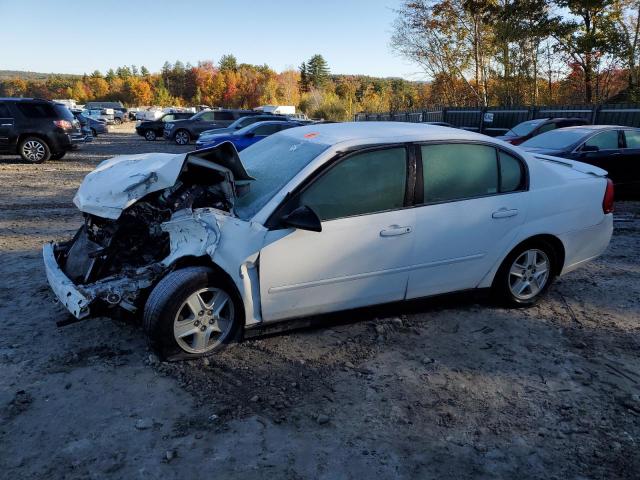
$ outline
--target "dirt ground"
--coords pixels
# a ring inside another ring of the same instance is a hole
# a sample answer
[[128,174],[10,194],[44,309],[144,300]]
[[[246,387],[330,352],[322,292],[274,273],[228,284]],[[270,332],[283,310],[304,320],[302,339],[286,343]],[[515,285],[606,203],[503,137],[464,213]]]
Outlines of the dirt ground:
[[70,200],[81,180],[98,162],[115,154],[186,150],[162,141],[148,142],[130,133],[130,126],[103,136],[59,161],[34,166],[21,163],[17,157],[0,157],[0,318],[4,325],[0,339],[0,479],[94,479],[199,478],[340,479],[488,478],[603,479],[640,478],[640,202],[618,203],[612,245],[603,257],[561,279],[538,306],[523,310],[505,310],[465,295],[333,315],[314,327],[250,339],[210,359],[166,364],[149,351],[139,327],[100,317],[59,329],[54,322],[67,317],[47,286],[40,255],[42,243],[69,238],[82,221]]

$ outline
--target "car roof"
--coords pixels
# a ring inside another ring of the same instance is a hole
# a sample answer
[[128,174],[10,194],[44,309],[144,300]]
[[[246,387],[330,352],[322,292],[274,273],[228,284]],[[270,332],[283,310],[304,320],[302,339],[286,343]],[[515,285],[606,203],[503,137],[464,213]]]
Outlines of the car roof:
[[51,101],[46,99],[34,97],[0,97],[0,101],[35,101],[51,103],[56,103]]
[[588,124],[586,125],[582,125],[567,127],[565,127],[561,130],[589,130],[593,131],[602,130],[618,129],[625,128],[623,129],[635,128],[633,127],[624,126],[616,125],[592,125]]
[[298,128],[283,131],[278,135],[286,135],[304,140],[311,140],[315,142],[330,145],[344,142],[357,143],[388,143],[414,141],[451,140],[486,141],[500,142],[483,135],[465,130],[427,124],[403,122],[386,122],[348,122],[304,125]]

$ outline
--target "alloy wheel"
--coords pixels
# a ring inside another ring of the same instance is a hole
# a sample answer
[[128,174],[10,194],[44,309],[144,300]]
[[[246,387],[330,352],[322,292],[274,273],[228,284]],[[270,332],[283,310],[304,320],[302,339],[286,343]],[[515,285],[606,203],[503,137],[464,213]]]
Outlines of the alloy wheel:
[[515,259],[510,269],[508,279],[510,291],[517,300],[528,300],[538,295],[544,288],[548,280],[551,266],[548,256],[544,251],[537,249],[530,249],[525,251]]
[[23,149],[24,156],[30,161],[35,162],[39,162],[45,157],[46,153],[45,147],[42,143],[35,140],[29,140],[24,144]]
[[177,312],[173,325],[174,337],[180,348],[189,353],[201,354],[211,350],[225,337],[233,326],[235,313],[232,299],[224,290],[213,287],[198,290],[189,296]]
[[176,133],[175,140],[177,144],[181,145],[185,145],[189,143],[189,136],[187,132],[183,131],[180,131]]

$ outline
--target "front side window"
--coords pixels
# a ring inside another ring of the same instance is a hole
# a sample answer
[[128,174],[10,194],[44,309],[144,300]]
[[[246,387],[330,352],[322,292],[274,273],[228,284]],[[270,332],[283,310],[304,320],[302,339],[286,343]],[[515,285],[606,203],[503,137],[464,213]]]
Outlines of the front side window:
[[203,121],[208,121],[206,122],[214,121],[215,117],[214,116],[214,112],[204,112],[199,118]]
[[544,133],[548,131],[554,130],[558,126],[554,123],[550,123],[543,125],[539,128],[537,133],[539,134]]
[[631,130],[627,130],[624,132],[626,140],[626,148],[636,149],[640,148],[640,131]]
[[226,121],[230,120],[234,120],[234,116],[231,112],[223,111],[217,111],[219,112],[215,112],[215,119],[218,120]]
[[172,114],[167,114],[169,115],[165,115],[162,119],[163,122],[169,122],[174,120],[175,118],[176,117]]
[[273,134],[279,131],[280,131],[280,126],[271,124],[269,125],[263,125],[259,126],[254,129],[254,134],[257,136],[265,136]]
[[592,137],[585,142],[585,146],[590,147],[598,147],[599,150],[612,149],[619,149],[618,138],[618,130],[610,130],[598,134]]
[[407,174],[406,150],[402,147],[353,154],[331,168],[306,189],[298,198],[298,204],[310,206],[323,221],[402,208],[404,204]]
[[498,192],[498,165],[495,148],[483,145],[455,144],[442,144],[438,145],[426,145],[421,147],[423,170],[424,202],[429,203],[458,200],[469,198],[494,194]]

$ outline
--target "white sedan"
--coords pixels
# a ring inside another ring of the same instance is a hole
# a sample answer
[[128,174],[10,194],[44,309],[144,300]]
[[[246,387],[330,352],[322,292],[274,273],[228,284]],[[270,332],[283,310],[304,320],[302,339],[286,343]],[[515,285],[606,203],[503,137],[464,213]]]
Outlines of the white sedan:
[[244,330],[286,319],[465,290],[490,288],[503,305],[526,306],[538,301],[555,279],[603,253],[612,235],[613,186],[602,169],[579,162],[530,154],[501,141],[466,131],[437,126],[391,122],[364,122],[312,125],[283,131],[238,153],[230,143],[185,154],[149,154],[117,157],[105,161],[86,177],[73,200],[86,220],[74,238],[65,243],[44,245],[43,253],[49,284],[77,320],[122,309],[142,314],[144,330],[165,354],[207,355],[239,337]]

